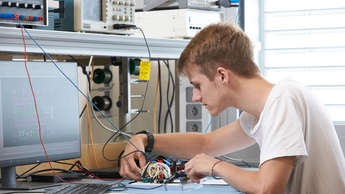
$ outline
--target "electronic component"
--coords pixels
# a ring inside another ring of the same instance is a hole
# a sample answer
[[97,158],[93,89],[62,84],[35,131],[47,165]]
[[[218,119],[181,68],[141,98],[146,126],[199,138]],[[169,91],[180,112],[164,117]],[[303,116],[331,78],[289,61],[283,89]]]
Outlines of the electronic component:
[[[16,171],[16,167],[22,165],[37,164],[49,161],[46,155],[48,152],[50,161],[56,161],[81,157],[81,146],[79,121],[79,99],[78,92],[71,82],[78,83],[78,71],[76,63],[60,62],[56,64],[59,68],[69,79],[69,80],[50,62],[27,61],[26,64],[29,72],[32,85],[29,84],[27,72],[22,61],[0,61],[0,75],[1,99],[0,118],[1,122],[0,131],[0,138],[1,144],[0,155],[1,181],[0,190],[27,189],[34,189],[52,186],[53,183],[26,182],[17,180]],[[35,109],[35,103],[39,114],[40,127],[38,127],[38,119]],[[40,138],[44,139],[44,146],[46,150],[44,151],[40,142]],[[36,101],[33,101],[32,88],[34,92]]]
[[[110,97],[108,96],[96,96],[92,98],[92,101],[95,107],[94,106],[94,110],[101,110],[107,111],[111,109],[112,105],[112,101]],[[97,106],[97,109],[96,108]]]
[[109,84],[112,80],[113,76],[111,71],[109,70],[111,69],[106,68],[102,69],[98,68],[94,70],[93,81],[97,84],[101,84],[101,83],[105,84]]
[[161,162],[150,162],[146,164],[147,165],[140,170],[142,170],[141,172],[142,182],[149,182],[153,181],[157,183],[158,182],[159,184],[160,180],[162,184],[166,178],[167,179],[171,177],[171,171],[169,166],[168,165]]
[[[208,25],[212,23],[217,23],[224,20],[224,16],[223,12],[213,11],[198,10],[188,9],[177,9],[173,10],[152,11],[146,12],[136,12],[136,24],[144,31],[146,36],[155,37],[181,38],[191,38],[195,36],[195,34]],[[142,36],[138,30],[137,35]]]
[[176,9],[196,9],[209,10],[218,11],[220,10],[219,6],[218,6],[214,4],[214,0],[139,0],[135,1],[137,2],[136,10],[141,11],[157,10]]
[[47,26],[48,24],[48,0],[19,0],[15,1],[0,1],[0,24],[7,24],[11,25],[12,24],[17,25],[18,23],[15,19],[19,20],[22,24],[26,25],[37,26]]
[[59,8],[64,10],[64,13],[61,13],[59,19],[55,19],[54,24],[54,29],[57,30],[68,31],[87,32],[106,33],[119,34],[123,34],[127,35],[134,34],[134,29],[129,28],[135,26],[135,0],[59,0]]

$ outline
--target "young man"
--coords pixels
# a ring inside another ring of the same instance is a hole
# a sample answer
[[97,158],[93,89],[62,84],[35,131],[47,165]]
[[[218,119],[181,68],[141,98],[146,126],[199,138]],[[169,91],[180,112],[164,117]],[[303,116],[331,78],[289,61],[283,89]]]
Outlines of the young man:
[[[306,87],[290,79],[284,79],[276,84],[271,83],[261,76],[259,69],[253,59],[253,47],[250,40],[238,26],[224,23],[207,26],[191,40],[181,55],[178,64],[178,71],[180,75],[187,75],[193,87],[193,100],[199,102],[208,109],[212,116],[218,115],[229,107],[234,107],[244,111],[239,119],[230,124],[210,133],[205,134],[193,133],[156,134],[153,136],[145,134],[138,134],[131,138],[132,144],[127,145],[121,164],[121,175],[128,179],[140,179],[140,168],[135,164],[135,159],[139,160],[141,168],[146,164],[145,155],[134,150],[152,149],[154,153],[181,158],[191,159],[185,164],[185,169],[189,178],[196,182],[206,176],[219,176],[236,189],[246,193],[281,193],[304,194],[345,193],[345,167],[344,156],[336,133],[328,111]],[[261,150],[259,171],[244,170],[226,162],[221,162],[213,157],[233,152],[249,146],[257,142]]]

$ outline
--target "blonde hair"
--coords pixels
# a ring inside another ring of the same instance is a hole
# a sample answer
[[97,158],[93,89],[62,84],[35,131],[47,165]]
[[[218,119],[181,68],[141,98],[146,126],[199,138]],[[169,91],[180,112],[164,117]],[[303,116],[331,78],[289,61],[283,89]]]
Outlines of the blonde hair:
[[217,69],[217,68],[221,66],[232,71],[239,76],[249,78],[260,71],[254,60],[254,54],[252,42],[249,38],[238,25],[227,23],[218,23],[209,25],[203,29],[193,37],[181,54],[178,63],[177,71],[179,75],[187,75],[188,70],[192,65],[196,65],[199,72],[207,76],[212,81]]

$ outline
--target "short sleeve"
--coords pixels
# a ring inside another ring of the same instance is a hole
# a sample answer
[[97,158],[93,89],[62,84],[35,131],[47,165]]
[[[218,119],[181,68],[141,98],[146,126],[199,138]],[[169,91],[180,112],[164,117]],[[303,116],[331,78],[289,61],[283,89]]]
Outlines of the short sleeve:
[[242,112],[242,113],[239,118],[239,122],[241,126],[244,131],[248,136],[253,137],[253,136],[250,131],[252,130],[254,126],[257,119],[252,115],[246,112]]
[[297,161],[296,159],[295,166],[301,163],[307,158],[307,152],[306,145],[304,139],[304,132],[303,119],[305,119],[301,110],[301,105],[296,102],[295,100],[290,97],[286,96],[277,98],[270,104],[263,113],[262,118],[266,118],[259,122],[258,124],[261,129],[256,132],[263,134],[259,135],[262,137],[261,142],[261,146],[260,165],[266,161],[274,158],[288,156],[297,156]]

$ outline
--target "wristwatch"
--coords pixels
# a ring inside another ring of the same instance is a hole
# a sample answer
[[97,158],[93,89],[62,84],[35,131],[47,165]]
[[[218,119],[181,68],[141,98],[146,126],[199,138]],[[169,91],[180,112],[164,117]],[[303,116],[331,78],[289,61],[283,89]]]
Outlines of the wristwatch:
[[150,153],[152,152],[154,144],[154,137],[152,133],[146,130],[143,130],[136,133],[137,134],[146,134],[148,137],[148,143],[145,149],[145,152]]

